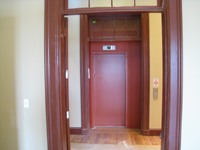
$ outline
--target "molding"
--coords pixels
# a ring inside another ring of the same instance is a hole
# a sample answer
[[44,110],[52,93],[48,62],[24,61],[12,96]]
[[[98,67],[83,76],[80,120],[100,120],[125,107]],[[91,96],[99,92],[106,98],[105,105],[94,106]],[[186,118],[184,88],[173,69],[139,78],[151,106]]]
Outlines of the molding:
[[70,134],[84,135],[88,135],[89,134],[89,130],[87,129],[83,129],[80,127],[70,127]]
[[150,89],[149,82],[149,77],[150,79],[149,70],[149,49],[149,14],[147,13],[142,13],[141,18],[141,34],[142,38],[141,51],[141,86],[141,109],[141,131],[142,135],[149,135],[148,130],[149,132],[149,87]]
[[70,127],[70,134],[74,134],[81,135],[82,134],[82,130],[81,127]]
[[163,79],[164,86],[163,89],[163,101],[162,132],[161,150],[180,150],[181,144],[181,130],[182,108],[182,56],[182,5],[181,0],[165,0],[164,2],[163,23],[162,21],[163,27],[163,38],[164,36],[163,43],[163,72],[164,72]]
[[88,19],[87,15],[81,15],[80,18],[80,69],[81,75],[80,79],[81,83],[81,118],[82,134],[86,135],[87,134],[89,133],[90,129],[90,86],[88,77],[89,59],[89,50],[88,31]]
[[136,6],[132,7],[105,7],[89,8],[83,8],[71,9],[65,10],[62,12],[64,16],[65,15],[69,15],[84,14],[89,14],[110,13],[121,13],[136,12],[140,13],[149,12],[162,12],[163,10],[163,8],[162,7],[152,6]]
[[65,61],[64,42],[64,38],[61,34],[64,30],[64,19],[62,16],[63,4],[64,4],[62,0],[45,0],[45,46],[44,50],[45,60],[45,86],[46,112],[47,134],[48,150],[66,150],[70,148],[69,138],[69,134],[67,128],[68,122],[66,119],[66,113],[65,115],[66,110],[65,105],[66,107],[65,99],[66,101],[65,92],[65,79],[64,75],[65,69]]
[[149,136],[160,136],[160,133],[163,131],[160,129],[150,129],[149,132]]
[[141,130],[141,134],[144,136],[159,136],[160,134],[161,132],[162,134],[162,130],[160,129],[152,129],[148,130]]

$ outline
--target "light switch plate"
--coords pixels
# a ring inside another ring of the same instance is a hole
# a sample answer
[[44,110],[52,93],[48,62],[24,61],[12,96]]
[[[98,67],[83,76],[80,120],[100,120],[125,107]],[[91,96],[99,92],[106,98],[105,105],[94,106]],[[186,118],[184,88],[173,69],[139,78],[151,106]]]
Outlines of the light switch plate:
[[24,108],[29,108],[29,99],[24,99]]

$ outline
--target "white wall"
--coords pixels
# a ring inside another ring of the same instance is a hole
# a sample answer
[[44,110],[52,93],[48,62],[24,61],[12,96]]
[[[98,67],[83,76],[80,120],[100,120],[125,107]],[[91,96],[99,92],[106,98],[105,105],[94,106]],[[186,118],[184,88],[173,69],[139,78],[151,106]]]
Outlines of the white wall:
[[72,16],[68,16],[68,57],[69,77],[69,102],[70,120],[70,127],[81,127],[81,102],[80,83],[80,16],[78,15],[74,15]]
[[200,16],[199,18],[200,11],[199,7],[200,5],[200,1],[198,0],[184,0],[182,1],[183,7],[183,104],[182,127],[182,145],[181,150],[198,150],[199,148],[199,140],[200,130],[199,126],[200,124]]
[[[28,0],[0,0],[0,150],[47,150],[46,122],[45,107],[44,69],[44,0],[36,0],[32,1]],[[25,109],[23,106],[23,99],[30,99],[30,108]]]

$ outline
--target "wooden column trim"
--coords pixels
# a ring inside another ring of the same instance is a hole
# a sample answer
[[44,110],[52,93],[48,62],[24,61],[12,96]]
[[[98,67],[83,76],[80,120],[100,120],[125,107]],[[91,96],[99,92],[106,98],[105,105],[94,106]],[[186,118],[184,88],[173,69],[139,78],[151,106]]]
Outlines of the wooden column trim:
[[142,13],[141,18],[141,32],[142,36],[141,53],[141,67],[142,73],[141,71],[142,76],[141,81],[142,84],[141,89],[141,118],[141,131],[142,135],[149,135],[149,79],[150,81],[149,72],[149,14],[147,13]]
[[164,64],[163,69],[164,74],[163,81],[164,85],[163,90],[163,104],[162,135],[162,141],[161,150],[180,150],[181,144],[181,133],[182,111],[182,55],[182,0],[165,0],[164,4],[163,21],[163,50],[164,48],[163,57]]
[[64,3],[62,0],[58,0],[52,1],[46,0],[45,3],[45,85],[46,107],[47,129],[48,150],[67,150],[67,146],[69,146],[67,135],[66,124],[66,116],[65,114],[66,110],[65,105],[66,107],[65,100],[65,76],[64,78],[65,71],[64,38],[62,34],[64,31],[64,19],[62,16],[62,14]]
[[89,133],[90,129],[90,100],[89,102],[90,96],[89,81],[88,77],[89,59],[89,50],[88,31],[88,19],[87,15],[81,15],[80,18],[80,64],[81,80],[80,78],[81,84],[81,114],[82,122],[81,120],[82,128],[82,134],[85,135]]

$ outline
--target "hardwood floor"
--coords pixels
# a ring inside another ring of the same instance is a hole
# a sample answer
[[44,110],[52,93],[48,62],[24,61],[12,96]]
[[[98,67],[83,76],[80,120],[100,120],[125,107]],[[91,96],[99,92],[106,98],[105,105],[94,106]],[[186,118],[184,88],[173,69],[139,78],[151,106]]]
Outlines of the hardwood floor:
[[70,135],[70,141],[73,143],[79,143],[98,144],[118,144],[137,145],[161,145],[161,138],[158,136],[142,136],[139,129],[128,129],[121,127],[97,127],[94,129],[92,129],[89,135]]

